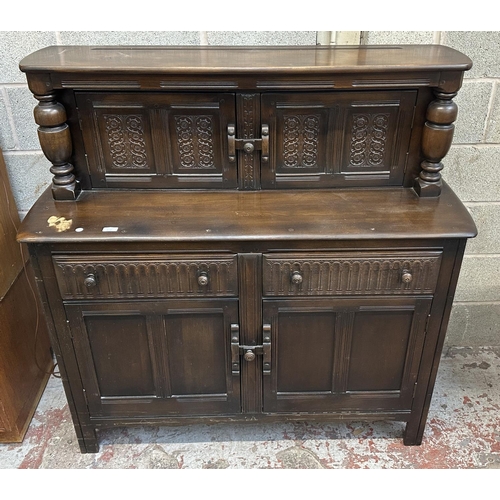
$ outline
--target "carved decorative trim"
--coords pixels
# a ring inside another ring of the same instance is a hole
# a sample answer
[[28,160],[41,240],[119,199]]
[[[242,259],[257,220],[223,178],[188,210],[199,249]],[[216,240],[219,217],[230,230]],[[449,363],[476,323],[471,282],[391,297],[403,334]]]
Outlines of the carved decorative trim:
[[389,123],[389,113],[370,114],[366,113],[355,113],[353,118],[349,164],[355,167],[368,167],[379,166],[383,164],[384,156],[386,151],[387,135]]
[[66,122],[67,116],[64,106],[56,100],[56,95],[52,93],[33,96],[40,102],[34,110],[35,121],[39,126],[37,131],[43,153],[52,164],[50,171],[54,176],[52,180],[52,193],[55,200],[76,200],[80,191],[80,186],[75,177],[73,165],[70,161],[73,153],[73,147],[70,129]]
[[[246,94],[242,96],[243,100],[243,138],[248,139],[255,138],[254,132],[255,126],[255,115],[254,102],[255,94]],[[250,189],[254,187],[254,154],[244,154],[243,157],[244,164],[243,168],[244,172],[244,178],[243,183],[245,189]]]
[[[333,295],[394,294],[398,295],[417,294],[431,294],[435,291],[441,260],[441,252],[437,252],[427,257],[415,256],[407,256],[399,258],[389,258],[373,256],[354,258],[335,258],[321,257],[316,259],[304,258],[294,259],[266,256],[264,260],[264,295],[271,296],[299,296],[320,295],[329,296]],[[293,272],[299,272],[302,277],[302,283],[298,285],[291,284],[291,277]],[[408,284],[402,281],[403,270],[411,272],[412,278]]]
[[318,160],[318,148],[320,119],[320,115],[309,115],[284,115],[284,122],[283,147],[283,158],[284,166],[288,168],[316,168]]
[[187,81],[179,81],[170,80],[166,81],[160,81],[159,88],[166,89],[178,89],[201,90],[226,90],[237,89],[239,85],[235,82],[229,81],[199,82]]
[[442,183],[441,178],[441,171],[443,167],[442,160],[448,152],[451,146],[454,133],[454,122],[457,117],[458,109],[456,104],[453,100],[457,93],[446,93],[434,90],[436,99],[429,104],[426,113],[426,122],[423,129],[421,147],[424,159],[421,163],[421,170],[419,176],[415,181],[414,187],[419,196],[426,197],[440,196]]
[[187,169],[198,168],[215,168],[214,149],[213,141],[214,139],[214,128],[213,117],[208,115],[178,115],[174,117],[175,119],[175,126],[177,137],[177,144],[180,161],[180,166]]
[[130,81],[110,80],[106,81],[98,80],[61,80],[61,88],[82,89],[141,89],[141,84],[137,81]]
[[243,138],[247,139],[254,138],[255,118],[254,102],[255,94],[245,94],[242,96],[243,102]]
[[377,79],[355,80],[352,81],[352,87],[388,87],[395,88],[408,87],[423,86],[425,87],[430,86],[432,80],[424,78],[420,79],[416,78],[414,79]]
[[305,81],[296,81],[288,79],[281,81],[258,81],[255,86],[259,89],[281,89],[298,90],[303,89],[307,90],[314,89],[332,89],[336,87],[335,82],[331,80]]
[[112,163],[111,167],[116,168],[141,169],[148,168],[147,156],[143,118],[141,115],[128,115],[104,114],[103,117],[110,155]]
[[[236,257],[215,257],[208,259],[162,259],[151,256],[128,261],[118,258],[97,258],[86,260],[73,257],[55,256],[53,260],[60,292],[63,300],[80,299],[113,299],[216,296],[217,297],[237,296],[237,268]],[[207,274],[209,284],[202,286],[197,282],[201,272]],[[96,283],[88,289],[84,282],[89,275],[93,275]]]

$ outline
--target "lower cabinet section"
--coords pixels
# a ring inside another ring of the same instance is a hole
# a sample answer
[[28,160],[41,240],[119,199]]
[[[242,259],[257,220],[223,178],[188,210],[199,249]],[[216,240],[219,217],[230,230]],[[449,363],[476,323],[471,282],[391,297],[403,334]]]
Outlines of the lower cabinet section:
[[237,420],[296,420],[321,419],[380,420],[391,419],[407,422],[404,442],[412,446],[421,442],[444,334],[443,320],[449,312],[453,269],[458,247],[427,246],[420,248],[385,248],[325,249],[314,252],[227,252],[215,247],[212,253],[168,253],[149,248],[147,252],[57,252],[50,248],[39,256],[40,269],[54,322],[54,341],[69,400],[74,403],[73,416],[82,452],[94,452],[98,449],[96,429],[120,425],[175,424]]
[[379,412],[410,412],[425,334],[426,323],[432,298],[391,297],[387,298],[354,298],[272,299],[263,301],[263,345],[242,346],[239,341],[238,299],[192,299],[151,302],[95,303],[65,306],[90,414],[94,417],[186,416],[240,413],[240,364],[255,362],[255,357],[262,354],[263,413],[314,413],[348,411]]

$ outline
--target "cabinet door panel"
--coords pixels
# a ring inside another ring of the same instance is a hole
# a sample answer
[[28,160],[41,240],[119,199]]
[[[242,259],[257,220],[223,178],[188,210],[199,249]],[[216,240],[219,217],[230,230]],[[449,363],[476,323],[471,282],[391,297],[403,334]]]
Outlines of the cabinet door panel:
[[408,345],[414,310],[412,308],[407,310],[375,311],[359,311],[355,314],[351,340],[351,345],[349,366],[346,391],[397,391],[401,389]]
[[226,376],[226,367],[227,363],[225,347],[226,339],[219,333],[224,331],[224,317],[218,313],[200,313],[196,310],[183,312],[178,314],[169,314],[165,318],[167,342],[169,375],[172,395],[177,396],[203,394],[225,394],[227,385]]
[[150,344],[152,332],[148,332],[147,317],[138,315],[125,316],[96,316],[88,315],[83,318],[93,360],[100,394],[104,397],[135,396],[155,395],[159,390],[155,385],[155,373],[154,358],[151,354]]
[[229,163],[227,151],[227,124],[235,122],[235,94],[154,94],[77,92],[77,100],[83,127],[83,136],[93,188],[115,187],[166,188],[170,187],[181,188],[235,188],[237,184],[237,165]]
[[261,178],[263,187],[268,188],[395,185],[402,184],[410,140],[413,113],[417,92],[410,91],[340,92],[293,94],[265,94],[262,98],[262,123],[269,124],[270,136],[270,162],[262,166]]
[[425,335],[425,325],[431,298],[397,298],[379,299],[366,298],[362,299],[264,300],[264,322],[271,324],[272,349],[271,374],[264,377],[264,412],[314,412],[347,410],[356,411],[407,411],[411,409],[413,391]]
[[231,371],[230,332],[232,323],[238,322],[238,300],[206,300],[183,300],[155,302],[66,305],[67,313],[74,336],[73,341],[91,416],[140,416],[146,412],[150,415],[167,415],[231,413],[240,412],[240,376]]
[[315,311],[313,319],[310,312],[304,311],[296,311],[292,310],[282,310],[279,319],[279,334],[277,338],[277,393],[298,392],[332,392],[332,386],[333,360],[335,335],[335,315],[330,312]]

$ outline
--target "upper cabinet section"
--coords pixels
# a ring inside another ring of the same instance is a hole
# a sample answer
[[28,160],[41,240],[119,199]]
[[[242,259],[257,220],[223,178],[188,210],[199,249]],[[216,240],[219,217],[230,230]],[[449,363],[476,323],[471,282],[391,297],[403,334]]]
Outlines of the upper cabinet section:
[[440,196],[442,160],[451,145],[457,110],[453,99],[461,86],[464,72],[472,66],[469,58],[453,49],[439,45],[406,46],[270,47],[100,47],[70,46],[47,47],[21,60],[20,66],[37,101],[35,115],[42,150],[52,164],[54,199],[76,200],[81,189],[117,188],[136,189],[267,189],[392,186],[413,187],[420,196]]
[[76,97],[86,154],[93,187],[127,187],[134,185],[140,187],[175,188],[203,188],[207,187],[232,188],[237,186],[236,170],[228,165],[227,140],[223,140],[229,122],[235,123],[235,99],[233,94],[210,93],[206,94],[98,93],[76,93]]
[[270,165],[262,164],[262,186],[266,188],[297,187],[363,186],[376,185],[402,185],[412,126],[413,112],[416,100],[417,91],[403,91],[361,92],[350,92],[266,94],[262,98],[262,123],[269,124],[270,136]]

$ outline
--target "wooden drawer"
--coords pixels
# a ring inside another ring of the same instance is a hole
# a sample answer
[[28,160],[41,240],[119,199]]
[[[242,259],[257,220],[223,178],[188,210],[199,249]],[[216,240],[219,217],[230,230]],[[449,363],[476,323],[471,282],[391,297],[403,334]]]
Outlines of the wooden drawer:
[[53,255],[53,262],[61,295],[64,300],[155,298],[172,297],[237,297],[237,259],[235,254],[193,255],[170,255],[152,254],[135,256],[118,255]]
[[305,253],[283,254],[265,254],[263,261],[263,296],[316,296],[359,295],[410,295],[431,294],[435,291],[442,255],[442,251],[427,251],[423,252],[338,252],[309,254]]

